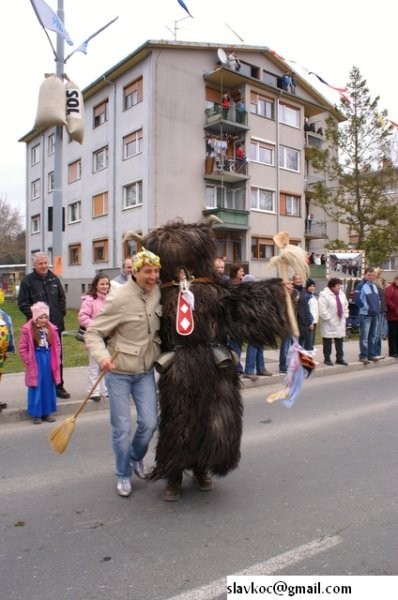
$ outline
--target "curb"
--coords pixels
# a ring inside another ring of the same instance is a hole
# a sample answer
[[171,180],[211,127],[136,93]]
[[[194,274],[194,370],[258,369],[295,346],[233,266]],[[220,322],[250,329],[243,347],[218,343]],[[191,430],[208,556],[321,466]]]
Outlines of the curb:
[[[333,375],[337,375],[364,370],[377,369],[382,366],[398,365],[397,359],[391,357],[387,357],[376,363],[365,365],[358,361],[352,362],[347,366],[337,365],[330,367],[320,364],[316,368],[311,376],[311,379]],[[285,374],[277,373],[271,376],[260,376],[256,381],[240,378],[241,386],[242,390],[268,386],[276,384],[283,384]],[[11,407],[3,410],[0,414],[0,425],[12,422],[25,421],[30,421],[31,417],[27,413],[25,408],[19,407]],[[80,400],[58,400],[56,418],[64,415],[69,416],[73,415],[80,406],[84,399],[84,395]],[[99,402],[88,401],[83,412],[97,412],[109,409],[109,402],[107,398],[102,398]],[[266,366],[269,366],[273,361],[268,361]]]

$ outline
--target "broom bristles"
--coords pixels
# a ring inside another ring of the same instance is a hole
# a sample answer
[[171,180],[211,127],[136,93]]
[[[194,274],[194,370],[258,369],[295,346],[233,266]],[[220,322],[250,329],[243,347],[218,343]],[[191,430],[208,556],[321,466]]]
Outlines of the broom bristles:
[[68,445],[71,437],[75,428],[76,421],[76,417],[72,416],[67,418],[64,422],[56,426],[49,432],[48,437],[53,450],[61,454],[64,452]]

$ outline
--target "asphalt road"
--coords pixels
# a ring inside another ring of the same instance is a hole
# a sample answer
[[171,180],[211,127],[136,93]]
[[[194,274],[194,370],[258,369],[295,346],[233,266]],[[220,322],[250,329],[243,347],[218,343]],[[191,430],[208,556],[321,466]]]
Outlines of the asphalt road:
[[[295,405],[287,410],[281,403],[267,404],[264,397],[281,385],[247,389],[243,392],[245,408],[241,466],[216,484],[215,491],[205,493],[195,490],[188,476],[184,481],[184,493],[179,503],[167,503],[161,500],[163,482],[137,482],[132,497],[120,499],[114,490],[113,463],[107,411],[82,414],[65,454],[55,455],[45,435],[52,425],[32,426],[30,422],[4,424],[0,433],[1,479],[0,496],[0,600],[203,600],[225,597],[226,575],[235,573],[297,575],[398,575],[398,460],[397,456],[398,418],[397,379],[395,368],[381,366],[376,370],[355,371],[342,377],[326,376],[308,381]],[[147,461],[154,460],[153,447]]]

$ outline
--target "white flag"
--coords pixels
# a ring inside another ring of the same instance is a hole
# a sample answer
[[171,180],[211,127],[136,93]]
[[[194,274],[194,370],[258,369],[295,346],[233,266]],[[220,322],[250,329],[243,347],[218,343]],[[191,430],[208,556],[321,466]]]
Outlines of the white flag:
[[34,9],[39,21],[44,28],[55,32],[58,34],[60,34],[69,45],[74,45],[62,22],[59,18],[49,6],[42,0],[31,0],[31,3]]
[[77,52],[81,52],[85,54],[87,54],[87,48],[89,41],[99,34],[100,33],[110,25],[114,23],[118,18],[119,17],[116,17],[91,35],[85,40],[75,49],[73,53]]

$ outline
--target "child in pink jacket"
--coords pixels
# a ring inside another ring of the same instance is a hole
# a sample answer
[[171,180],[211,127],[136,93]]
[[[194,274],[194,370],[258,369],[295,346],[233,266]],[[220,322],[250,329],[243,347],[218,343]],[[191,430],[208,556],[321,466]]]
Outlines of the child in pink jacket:
[[55,418],[50,414],[57,411],[56,402],[56,386],[61,382],[60,367],[61,346],[56,327],[49,320],[49,307],[43,302],[37,302],[31,306],[32,318],[22,328],[18,347],[19,353],[25,365],[25,383],[28,388],[27,403],[27,412],[33,419],[33,424],[40,424],[44,421],[54,422]]
[[[110,281],[108,275],[100,272],[94,278],[91,283],[87,295],[82,296],[81,306],[78,315],[79,325],[87,329],[91,324],[96,316],[102,308],[110,288]],[[97,362],[90,356],[89,359],[87,385],[87,393],[91,390],[100,373],[100,368]],[[93,392],[90,398],[95,401],[99,402],[102,396],[108,396],[106,386],[103,378]]]

